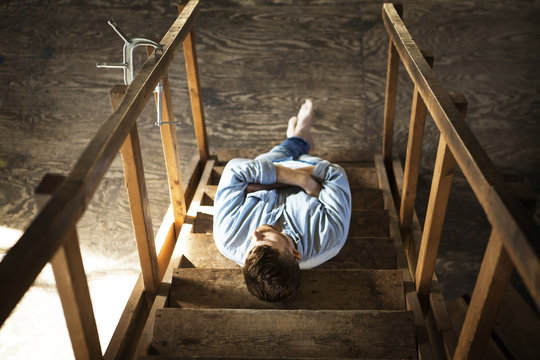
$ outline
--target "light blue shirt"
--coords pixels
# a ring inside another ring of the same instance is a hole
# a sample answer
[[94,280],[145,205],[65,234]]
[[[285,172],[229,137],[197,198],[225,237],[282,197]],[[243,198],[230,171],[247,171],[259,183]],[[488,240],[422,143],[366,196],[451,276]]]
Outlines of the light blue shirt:
[[347,238],[351,214],[351,194],[345,171],[339,166],[324,160],[318,163],[311,175],[323,185],[318,198],[307,195],[302,189],[293,186],[289,187],[245,193],[246,188],[250,183],[265,184],[274,184],[276,180],[276,172],[274,164],[269,160],[232,159],[226,166],[220,180],[214,203],[215,208],[213,234],[218,249],[224,256],[242,266],[245,259],[245,254],[250,242],[251,235],[258,226],[265,224],[275,225],[279,221],[282,231],[293,239],[302,257],[299,266],[303,269],[314,268],[335,256],[343,246]]

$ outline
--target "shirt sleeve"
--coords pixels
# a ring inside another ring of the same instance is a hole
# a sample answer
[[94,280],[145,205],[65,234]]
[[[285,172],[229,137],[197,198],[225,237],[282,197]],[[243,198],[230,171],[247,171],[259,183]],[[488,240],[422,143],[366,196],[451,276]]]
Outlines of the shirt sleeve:
[[276,182],[276,171],[274,166],[270,160],[264,160],[233,159],[229,161],[224,169],[220,179],[214,202],[215,209],[213,230],[215,242],[218,248],[223,255],[240,264],[243,251],[242,247],[245,240],[238,234],[243,232],[242,226],[249,222],[245,221],[250,215],[255,204],[248,200],[245,191],[246,187],[251,183],[264,184],[272,184]]
[[315,168],[312,175],[315,179],[321,183],[322,189],[318,198],[319,203],[322,205],[317,212],[313,215],[312,221],[316,221],[318,230],[311,234],[313,242],[309,251],[309,255],[305,262],[300,264],[302,268],[311,268],[317,266],[335,256],[343,246],[347,238],[348,234],[351,215],[351,193],[345,170],[338,165],[325,161],[321,161]]

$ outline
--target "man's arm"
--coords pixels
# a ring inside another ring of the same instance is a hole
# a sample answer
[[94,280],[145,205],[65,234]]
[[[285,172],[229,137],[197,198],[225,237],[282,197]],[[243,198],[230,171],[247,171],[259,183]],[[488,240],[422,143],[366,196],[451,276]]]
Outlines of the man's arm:
[[317,198],[322,188],[321,186],[311,175],[315,167],[316,166],[311,166],[298,169],[293,169],[275,164],[277,180],[277,183],[281,184],[292,185],[300,187],[309,195]]

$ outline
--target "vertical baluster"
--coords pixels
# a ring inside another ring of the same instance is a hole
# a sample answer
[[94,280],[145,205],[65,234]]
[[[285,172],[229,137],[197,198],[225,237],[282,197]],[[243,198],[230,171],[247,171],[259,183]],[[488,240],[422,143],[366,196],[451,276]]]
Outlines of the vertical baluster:
[[[76,359],[101,359],[102,355],[99,338],[86,276],[82,260],[76,228],[74,226],[72,230],[64,240],[62,244],[50,261],[53,271],[59,296],[61,301],[74,353]],[[43,208],[55,190],[66,177],[48,174],[47,173],[36,190],[36,196],[39,208]]]
[[[136,123],[135,123],[120,149],[124,169],[125,181],[129,200],[134,232],[137,243],[138,252],[145,289],[151,292],[156,292],[160,284],[159,271],[153,231],[147,194],[141,151]],[[110,93],[110,98],[113,111],[117,109],[128,87],[124,85],[114,86]]]
[[[383,160],[387,169],[392,169],[393,130],[394,123],[397,88],[399,64],[400,57],[390,37],[388,52],[387,75],[385,95],[384,115],[383,134],[383,147],[382,152]],[[394,4],[396,10],[402,18],[403,9],[401,4]]]
[[[163,124],[160,128],[164,155],[168,177],[169,189],[175,224],[175,238],[179,235],[181,227],[184,221],[187,212],[184,193],[183,181],[176,129],[176,124]],[[162,122],[174,122],[174,117],[169,79],[166,73],[162,80],[163,89],[162,98]],[[149,57],[155,49],[151,47],[147,47],[147,52]],[[154,95],[157,103],[157,94]]]
[[482,358],[496,317],[497,311],[504,295],[506,287],[510,279],[513,269],[513,264],[503,245],[501,236],[497,228],[493,228],[492,232],[482,263],[468,310],[462,328],[455,354],[454,359],[475,359]]
[[[452,180],[456,162],[441,133],[434,171],[428,204],[418,260],[415,279],[417,292],[421,303],[424,308],[429,303],[429,294],[437,256],[447,205],[450,193]],[[465,99],[462,95],[457,94],[451,96],[464,118],[466,114],[467,103]]]
[[[201,162],[205,163],[207,161],[209,154],[204,112],[203,103],[200,87],[199,75],[195,41],[195,35],[193,26],[183,42],[183,49],[185,61],[193,118],[195,133]],[[180,13],[187,3],[185,0],[179,0],[178,11]]]
[[399,65],[399,56],[395,47],[391,39],[389,41],[387,72],[384,112],[383,139],[383,148],[382,152],[385,165],[388,168],[391,164],[392,160],[393,138],[393,133],[395,110],[397,87],[397,81]]
[[[415,85],[412,105],[407,149],[404,173],[403,187],[401,195],[400,208],[400,225],[401,233],[405,234],[411,226],[416,195],[418,175],[420,166],[424,131],[427,112],[427,108],[418,90],[418,87]],[[434,57],[431,53],[422,51],[423,54],[430,67],[433,67]]]

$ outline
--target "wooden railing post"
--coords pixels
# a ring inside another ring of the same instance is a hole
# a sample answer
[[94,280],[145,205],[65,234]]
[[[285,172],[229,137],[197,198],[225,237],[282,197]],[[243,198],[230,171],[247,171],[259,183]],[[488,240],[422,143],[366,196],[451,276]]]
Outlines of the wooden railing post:
[[[76,228],[73,227],[71,233],[66,237],[54,256],[50,259],[58,292],[62,305],[64,314],[74,353],[76,359],[101,359],[102,355],[98,332],[86,276],[82,260]],[[39,208],[43,208],[48,199],[65,178],[64,176],[46,174],[36,191],[36,196]]]
[[[186,216],[187,210],[185,199],[181,166],[176,129],[176,124],[173,124],[174,120],[173,106],[171,96],[169,79],[166,71],[165,75],[162,79],[163,90],[162,97],[162,108],[161,110],[163,122],[168,122],[171,124],[163,124],[160,128],[163,149],[168,178],[169,189],[175,225],[175,238],[177,238]],[[154,50],[152,47],[147,47],[147,52],[150,57]],[[158,94],[156,92],[155,97],[156,103]]]
[[[393,133],[395,112],[397,88],[398,76],[400,57],[394,44],[390,36],[389,41],[386,87],[385,94],[384,116],[383,133],[383,147],[382,152],[383,160],[387,169],[392,169],[392,164],[393,138]],[[402,6],[399,4],[395,4],[396,11],[402,18]]]
[[504,247],[501,236],[497,228],[493,228],[492,232],[482,263],[468,310],[464,321],[455,354],[454,359],[477,359],[482,358],[486,347],[497,312],[513,270],[513,264],[507,252]]
[[[141,151],[136,122],[121,146],[120,151],[124,168],[125,182],[129,200],[134,232],[137,243],[138,252],[145,289],[153,293],[157,291],[160,285],[159,270],[149,207]],[[123,85],[118,85],[113,88],[110,93],[110,98],[113,111],[117,109],[126,92],[127,86]]]
[[382,154],[385,165],[388,169],[392,161],[393,139],[393,134],[395,111],[397,88],[397,81],[399,65],[399,56],[391,38],[389,43],[386,86],[385,95],[384,115],[383,136],[383,140],[382,138],[383,145]]
[[[413,216],[417,187],[418,176],[421,158],[427,108],[418,90],[418,86],[415,84],[411,112],[409,133],[404,172],[403,188],[401,195],[399,217],[401,234],[405,234],[411,226]],[[431,68],[433,67],[434,57],[430,52],[421,52]]]
[[[209,152],[206,130],[204,110],[200,84],[197,58],[195,42],[195,36],[194,29],[191,28],[183,43],[183,49],[185,61],[193,118],[194,127],[198,148],[200,160],[203,164],[208,160]],[[187,3],[185,0],[179,0],[178,12],[181,13]]]
[[[442,134],[441,133],[428,204],[418,260],[415,277],[416,287],[419,299],[424,309],[426,308],[429,301],[429,296],[441,235],[455,167],[456,162]],[[467,103],[463,95],[450,95],[464,118],[466,114]]]

